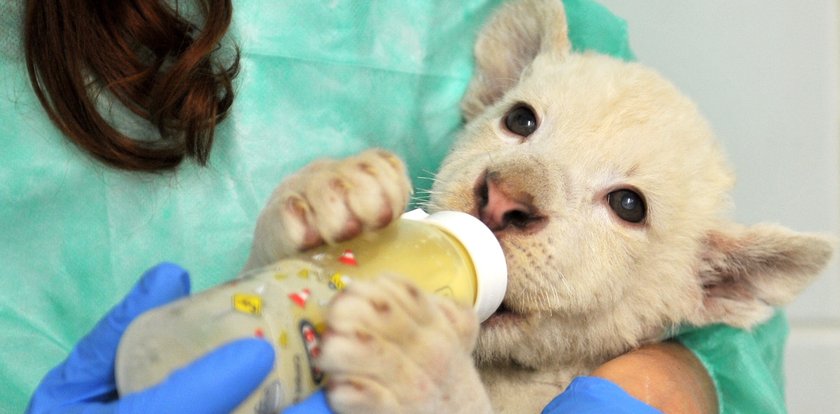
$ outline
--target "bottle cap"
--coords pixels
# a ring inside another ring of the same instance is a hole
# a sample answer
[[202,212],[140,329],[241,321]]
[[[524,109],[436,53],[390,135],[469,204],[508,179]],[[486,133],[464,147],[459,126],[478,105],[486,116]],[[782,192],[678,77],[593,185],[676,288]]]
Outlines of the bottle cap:
[[406,219],[425,221],[437,226],[456,238],[463,246],[469,255],[476,272],[476,296],[474,308],[481,323],[496,311],[503,301],[507,286],[507,267],[503,252],[497,239],[490,229],[475,217],[466,213],[455,211],[441,211],[430,215],[419,209],[405,213],[402,217]]

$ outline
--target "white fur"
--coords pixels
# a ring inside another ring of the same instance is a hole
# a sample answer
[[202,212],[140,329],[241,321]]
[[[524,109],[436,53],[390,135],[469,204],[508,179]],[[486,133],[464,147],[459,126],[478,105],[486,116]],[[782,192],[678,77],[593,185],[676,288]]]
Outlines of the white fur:
[[[483,203],[476,195],[477,182],[491,174],[503,195],[538,212],[542,224],[535,228],[508,226],[496,232],[505,251],[510,277],[504,305],[514,313],[488,319],[479,330],[471,312],[426,294],[415,295],[412,286],[394,279],[354,284],[332,306],[328,319],[333,334],[327,338],[320,366],[332,376],[329,400],[338,413],[418,413],[539,412],[570,380],[639,345],[663,339],[672,327],[685,323],[701,325],[722,322],[746,329],[768,318],[774,306],[784,305],[811,281],[831,256],[831,244],[821,236],[798,234],[776,226],[741,227],[725,219],[734,178],[707,123],[689,100],[651,69],[597,54],[570,53],[562,4],[556,0],[526,0],[505,4],[483,30],[476,45],[477,72],[462,104],[468,123],[437,176],[428,210],[461,210],[479,216]],[[257,266],[318,243],[352,237],[364,229],[380,227],[397,216],[405,206],[410,188],[402,164],[387,152],[371,151],[347,160],[316,163],[280,185],[260,219],[249,267]],[[621,220],[608,206],[607,195],[618,188],[633,188],[644,195],[649,215],[641,225]],[[538,129],[525,139],[504,129],[504,115],[519,102],[531,105],[540,120]],[[384,302],[397,311],[384,314],[378,310]]]

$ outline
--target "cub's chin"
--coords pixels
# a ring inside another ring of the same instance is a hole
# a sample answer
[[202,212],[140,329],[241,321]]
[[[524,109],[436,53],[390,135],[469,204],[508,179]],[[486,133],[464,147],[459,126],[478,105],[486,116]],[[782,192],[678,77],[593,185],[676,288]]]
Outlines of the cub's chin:
[[482,323],[481,328],[484,329],[503,329],[512,325],[517,325],[525,321],[525,316],[512,310],[503,302],[498,309],[486,320]]
[[539,369],[533,362],[535,354],[531,350],[531,342],[535,337],[533,333],[534,327],[540,319],[538,314],[528,314],[520,313],[503,304],[497,311],[481,324],[474,354],[477,365],[483,369],[494,369],[502,367],[516,367],[528,369]]

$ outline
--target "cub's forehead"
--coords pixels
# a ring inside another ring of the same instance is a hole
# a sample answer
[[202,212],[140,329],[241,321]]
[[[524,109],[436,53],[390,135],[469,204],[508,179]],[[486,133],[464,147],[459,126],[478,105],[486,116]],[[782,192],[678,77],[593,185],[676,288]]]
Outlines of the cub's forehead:
[[574,54],[563,57],[548,54],[538,57],[523,76],[519,84],[506,95],[501,110],[522,101],[533,107],[539,119],[542,132],[554,132],[561,139],[584,145],[604,144],[618,146],[617,150],[645,151],[654,153],[677,147],[690,151],[716,146],[714,137],[706,121],[693,102],[683,95],[673,84],[651,69],[637,63],[623,61],[597,54]]

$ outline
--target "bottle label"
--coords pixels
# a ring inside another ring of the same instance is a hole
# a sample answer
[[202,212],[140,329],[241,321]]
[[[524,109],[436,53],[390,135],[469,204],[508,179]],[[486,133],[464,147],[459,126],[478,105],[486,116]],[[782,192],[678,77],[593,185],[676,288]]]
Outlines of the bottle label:
[[236,311],[257,316],[261,315],[262,309],[262,298],[258,295],[252,294],[238,293],[233,295],[233,307]]
[[321,352],[321,337],[313,324],[306,320],[302,320],[300,324],[300,333],[308,359],[312,379],[315,384],[320,385],[323,379],[323,373],[317,366],[315,359],[319,357]]

